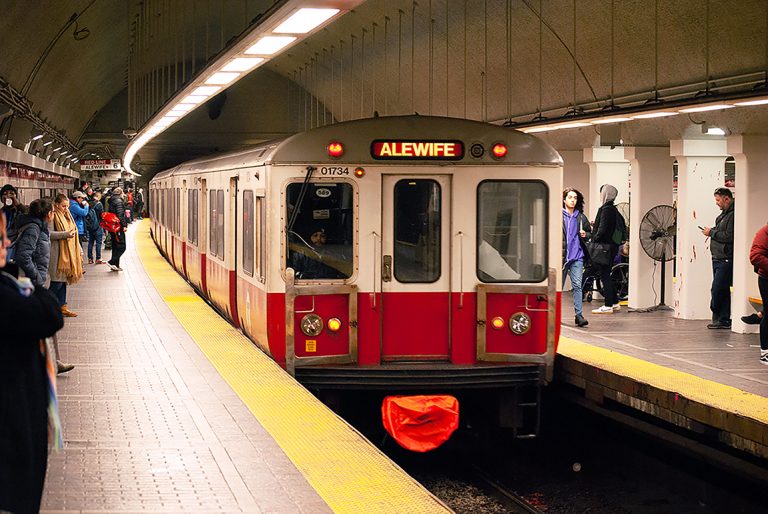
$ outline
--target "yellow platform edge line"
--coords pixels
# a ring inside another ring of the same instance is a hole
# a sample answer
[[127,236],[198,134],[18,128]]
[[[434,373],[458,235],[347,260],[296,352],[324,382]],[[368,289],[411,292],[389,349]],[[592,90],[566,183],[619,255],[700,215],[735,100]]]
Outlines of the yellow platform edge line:
[[689,399],[720,410],[751,418],[763,423],[768,423],[768,398],[733,387],[660,365],[652,363],[611,350],[599,347],[572,338],[561,336],[557,352],[562,355],[616,374],[628,377],[636,381],[667,391],[678,393]]
[[428,513],[451,512],[446,506],[300,385],[242,334],[210,308],[176,272],[159,252],[149,234],[150,222],[144,219],[135,229],[134,243],[141,262],[154,285],[178,320],[216,369],[282,449],[307,480],[334,512]]

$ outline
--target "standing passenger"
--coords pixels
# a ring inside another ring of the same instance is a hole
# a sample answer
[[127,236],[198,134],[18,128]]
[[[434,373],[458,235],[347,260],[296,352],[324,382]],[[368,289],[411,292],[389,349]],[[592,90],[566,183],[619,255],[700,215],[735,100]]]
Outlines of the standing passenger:
[[56,198],[54,205],[54,212],[53,229],[51,233],[51,256],[49,270],[51,278],[50,290],[58,298],[63,315],[67,317],[76,317],[76,313],[69,310],[67,306],[67,286],[77,283],[82,277],[83,272],[82,265],[82,251],[76,238],[78,231],[69,209],[69,201],[65,195],[59,194]]
[[[0,360],[3,364],[3,371],[0,375],[0,512],[33,513],[39,512],[47,464],[49,382],[42,339],[51,336],[63,326],[63,319],[55,298],[43,288],[24,288],[10,273],[0,272]],[[7,248],[10,243],[6,233],[4,216],[0,211],[0,269],[6,265]]]
[[712,322],[706,326],[710,329],[731,329],[731,297],[730,288],[732,284],[733,274],[734,209],[735,205],[732,193],[728,188],[722,187],[715,190],[714,194],[715,202],[722,212],[716,219],[715,227],[702,227],[702,233],[711,238],[710,249],[712,256],[713,279],[711,289],[711,299],[710,308],[712,312]]
[[588,254],[585,244],[586,240],[591,234],[590,222],[583,213],[584,205],[584,199],[582,193],[573,188],[566,188],[563,192],[563,200],[564,206],[562,211],[563,221],[563,286],[565,283],[566,275],[570,275],[571,282],[573,289],[573,299],[575,315],[575,324],[580,327],[588,325],[588,321],[583,317],[583,300],[582,281],[583,273]]
[[104,232],[100,224],[103,207],[101,203],[101,193],[96,190],[93,194],[92,200],[89,203],[89,213],[86,219],[88,220],[90,216],[90,223],[87,223],[88,241],[88,247],[87,251],[89,263],[94,263],[93,255],[94,245],[96,250],[96,257],[95,264],[103,264],[101,257],[102,244]]
[[[761,297],[764,313],[768,300],[768,225],[764,225],[756,234],[754,238],[750,253],[750,260],[758,276],[758,285]],[[768,318],[764,314],[760,319],[760,341],[761,351],[760,362],[768,366]]]
[[109,203],[109,211],[117,215],[120,221],[121,227],[115,232],[111,233],[112,249],[112,255],[108,263],[109,266],[112,271],[122,271],[120,264],[120,258],[126,249],[126,236],[125,231],[127,226],[127,222],[125,214],[125,207],[122,197],[123,193],[122,189],[118,187],[113,190]]
[[86,200],[86,195],[81,191],[75,191],[72,195],[72,199],[70,202],[70,211],[71,213],[77,228],[79,241],[83,254],[85,254],[85,243],[87,240],[87,235],[85,223],[85,219],[89,211],[89,206]]
[[[617,220],[620,215],[614,204],[618,192],[616,188],[609,184],[604,184],[600,189],[601,202],[602,204],[597,213],[593,229],[592,241],[609,244],[610,250],[610,255],[615,257],[619,246],[614,239],[614,233],[617,229]],[[617,300],[616,286],[611,277],[612,261],[605,265],[596,264],[593,260],[593,265],[601,280],[605,301],[604,306],[592,310],[592,314],[609,314],[621,310]]]
[[19,267],[32,282],[36,288],[43,288],[47,281],[50,255],[50,241],[48,224],[53,218],[53,209],[51,201],[46,198],[34,200],[29,206],[28,214],[19,215],[19,227],[26,227],[19,235],[16,244],[16,261]]

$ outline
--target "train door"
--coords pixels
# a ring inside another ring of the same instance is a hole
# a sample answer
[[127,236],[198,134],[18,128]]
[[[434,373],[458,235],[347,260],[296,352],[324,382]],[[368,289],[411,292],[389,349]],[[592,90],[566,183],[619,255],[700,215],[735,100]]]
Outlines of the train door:
[[238,215],[238,177],[234,176],[229,178],[229,208],[228,217],[231,222],[225,223],[225,227],[229,227],[230,231],[230,239],[227,250],[227,254],[230,255],[231,268],[229,271],[229,297],[230,315],[235,326],[240,327],[240,321],[237,306],[237,284],[238,262],[238,240],[242,231],[242,217]]
[[426,177],[399,175],[384,175],[382,185],[382,264],[381,268],[382,314],[382,361],[411,361],[448,360],[450,352],[449,310],[450,300],[450,268],[451,182],[449,176],[434,176]]

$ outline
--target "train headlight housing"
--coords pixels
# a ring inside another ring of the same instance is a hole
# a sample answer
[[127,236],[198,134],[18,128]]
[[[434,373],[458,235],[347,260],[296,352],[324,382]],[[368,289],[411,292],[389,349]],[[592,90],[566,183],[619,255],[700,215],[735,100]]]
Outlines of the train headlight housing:
[[336,141],[328,143],[327,150],[329,156],[336,158],[340,157],[344,154],[344,150],[343,145],[339,142]]
[[503,328],[505,324],[503,319],[500,317],[494,317],[491,321],[491,325],[493,329],[499,330]]
[[301,320],[300,326],[303,333],[307,336],[317,336],[322,332],[323,328],[323,320],[319,315],[315,314],[306,314]]
[[510,317],[509,323],[509,327],[512,332],[517,335],[524,335],[530,330],[531,326],[531,318],[526,314],[522,312],[517,312]]
[[501,143],[496,143],[498,144],[493,145],[491,153],[495,159],[501,159],[507,155],[508,151],[507,146]]
[[339,319],[334,317],[328,320],[327,325],[328,330],[332,332],[337,332],[341,329],[342,323]]

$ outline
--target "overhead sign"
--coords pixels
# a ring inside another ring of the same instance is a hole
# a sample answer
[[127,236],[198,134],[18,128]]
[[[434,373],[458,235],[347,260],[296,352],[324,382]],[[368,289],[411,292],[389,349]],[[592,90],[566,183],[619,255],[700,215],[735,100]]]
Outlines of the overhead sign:
[[99,170],[119,170],[122,168],[120,159],[85,159],[80,161],[80,171]]
[[464,152],[464,144],[460,141],[434,141],[406,140],[375,140],[371,146],[371,154],[374,159],[381,160],[459,160],[463,158]]

